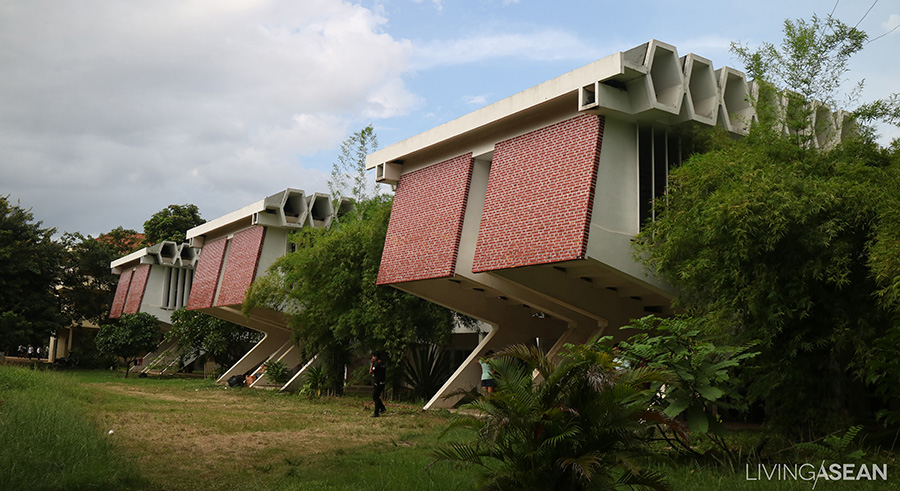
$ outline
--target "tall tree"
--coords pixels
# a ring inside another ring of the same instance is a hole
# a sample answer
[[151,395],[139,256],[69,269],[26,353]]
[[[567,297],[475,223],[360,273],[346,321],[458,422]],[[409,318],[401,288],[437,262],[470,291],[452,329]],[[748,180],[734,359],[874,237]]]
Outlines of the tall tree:
[[[823,131],[822,122],[813,118],[818,103],[835,110],[839,108],[850,111],[856,120],[867,124],[879,120],[895,124],[900,123],[900,99],[897,94],[870,102],[859,104],[865,81],[860,81],[848,92],[842,88],[849,70],[849,62],[852,56],[862,50],[867,43],[868,35],[855,27],[851,27],[830,15],[823,18],[813,15],[809,21],[803,19],[785,20],[783,26],[784,37],[779,47],[769,43],[763,43],[755,50],[734,41],[730,48],[743,62],[749,75],[757,85],[758,93],[755,102],[758,115],[762,124],[757,129],[757,134],[762,130],[788,133],[793,141],[801,146],[808,146],[817,131]],[[871,131],[871,127],[861,127],[865,131]]]
[[177,205],[173,204],[156,213],[143,224],[147,243],[151,245],[167,240],[179,243],[186,242],[186,232],[190,229],[206,222],[201,216],[198,207],[193,204]]
[[40,221],[35,222],[31,211],[11,202],[8,196],[0,196],[0,351],[8,351],[21,344],[42,344],[47,342],[51,333],[67,323],[61,311],[56,289],[59,283],[63,248],[51,238],[56,231],[52,228],[43,228]]
[[115,322],[101,326],[95,340],[96,346],[101,353],[119,358],[123,361],[126,368],[125,375],[127,379],[129,369],[133,363],[157,347],[160,340],[160,327],[159,320],[151,314],[140,312],[133,314],[125,314]]
[[369,179],[367,178],[365,165],[366,155],[376,150],[378,145],[377,137],[371,124],[342,141],[337,161],[332,164],[332,170],[330,179],[328,183],[329,190],[332,196],[336,201],[344,197],[353,199],[356,203],[360,203],[378,193],[370,192]]
[[649,265],[678,288],[680,306],[722,332],[761,342],[750,393],[766,403],[772,421],[787,430],[817,433],[847,423],[846,418],[872,415],[863,402],[869,399],[858,379],[874,341],[883,337],[890,325],[890,305],[875,294],[894,282],[890,266],[879,279],[878,266],[892,263],[883,251],[893,251],[892,231],[900,228],[900,221],[885,203],[897,203],[899,165],[892,153],[875,145],[872,132],[864,130],[832,150],[814,150],[804,136],[815,132],[807,112],[811,97],[823,98],[836,87],[823,79],[844,73],[848,56],[859,50],[865,34],[830,19],[825,24],[814,18],[812,23],[787,22],[782,52],[768,45],[761,51],[738,50],[748,63],[748,71],[774,87],[767,74],[774,73],[802,92],[795,106],[787,105],[787,116],[773,104],[778,98],[761,96],[757,103],[760,120],[744,140],[714,139],[714,150],[691,158],[684,166],[670,173],[669,194],[656,205],[661,212],[640,234],[638,244]]
[[64,310],[74,322],[86,321],[99,325],[109,322],[109,314],[119,276],[111,273],[110,265],[112,261],[141,247],[144,236],[134,231],[119,227],[107,233],[94,238],[76,233],[63,235],[61,242],[66,250],[65,258],[61,281],[63,287],[60,291]]
[[437,305],[390,287],[375,285],[382,254],[392,200],[384,195],[357,204],[360,217],[339,222],[329,230],[305,229],[295,237],[298,249],[276,261],[268,275],[253,283],[244,305],[245,311],[258,304],[280,309],[283,305],[296,305],[289,312],[296,339],[307,355],[318,354],[325,358],[329,371],[330,388],[339,395],[343,390],[343,368],[352,356],[376,349],[387,353],[389,372],[399,375],[399,367],[408,347],[419,342],[439,343],[446,340],[456,320],[454,313]]

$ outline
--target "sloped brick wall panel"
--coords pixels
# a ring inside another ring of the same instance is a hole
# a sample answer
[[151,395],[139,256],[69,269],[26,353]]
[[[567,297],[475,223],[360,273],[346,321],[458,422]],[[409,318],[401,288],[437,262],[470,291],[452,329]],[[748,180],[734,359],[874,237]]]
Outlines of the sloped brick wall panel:
[[481,272],[585,258],[604,122],[604,118],[594,115],[583,115],[499,143],[495,146],[472,271]]
[[227,237],[222,237],[205,244],[201,251],[196,268],[192,284],[187,308],[192,310],[212,307],[227,245]]
[[133,270],[129,270],[121,273],[119,279],[113,302],[111,307],[110,318],[118,318],[122,315],[127,297],[133,274]]
[[471,153],[402,175],[396,190],[381,263],[377,280],[377,284],[387,284],[426,279],[448,277],[454,274],[473,166],[473,157]]
[[151,268],[150,264],[142,264],[135,268],[128,292],[127,299],[124,308],[123,313],[128,314],[134,314],[140,311],[140,307],[145,291]]
[[242,304],[247,290],[255,277],[265,235],[265,227],[255,226],[236,233],[233,238],[229,251],[221,286],[216,303],[217,306],[233,305]]

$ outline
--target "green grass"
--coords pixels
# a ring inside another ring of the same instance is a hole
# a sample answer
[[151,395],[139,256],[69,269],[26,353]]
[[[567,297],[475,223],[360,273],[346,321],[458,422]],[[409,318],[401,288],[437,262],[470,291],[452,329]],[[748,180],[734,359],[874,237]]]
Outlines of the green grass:
[[110,489],[123,489],[142,485],[142,481],[135,466],[116,453],[116,449],[91,421],[87,413],[77,401],[86,399],[85,391],[75,383],[72,377],[46,372],[40,372],[22,368],[0,367],[0,489],[8,490],[25,489],[29,490]]
[[[44,372],[0,366],[0,490],[128,489],[133,490],[253,490],[476,490],[480,478],[476,469],[460,469],[444,464],[431,465],[433,449],[467,433],[452,433],[442,440],[439,436],[451,417],[443,411],[421,412],[421,405],[388,403],[389,412],[383,418],[371,419],[371,403],[366,396],[325,397],[314,399],[261,390],[224,388],[204,379],[153,378],[137,379],[105,371]],[[661,468],[675,490],[727,489],[731,491],[808,490],[813,486],[807,481],[747,481],[743,462],[731,468],[683,461],[675,468]],[[900,489],[893,474],[900,471],[890,459],[889,482],[818,482],[816,490],[877,490]],[[748,432],[733,435],[733,442],[752,447],[760,435]]]

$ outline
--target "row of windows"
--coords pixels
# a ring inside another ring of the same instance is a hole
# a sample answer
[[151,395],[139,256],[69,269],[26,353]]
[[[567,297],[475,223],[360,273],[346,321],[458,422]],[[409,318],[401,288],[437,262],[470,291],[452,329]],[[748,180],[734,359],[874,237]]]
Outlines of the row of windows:
[[166,276],[163,286],[162,304],[164,309],[175,310],[187,306],[194,273],[193,269],[178,268],[168,267],[165,272]]
[[688,153],[693,148],[690,138],[680,133],[676,133],[671,130],[649,126],[637,125],[637,141],[639,184],[639,216],[641,224],[655,220],[657,213],[657,200],[666,196],[668,188],[668,177],[670,170],[680,166]]

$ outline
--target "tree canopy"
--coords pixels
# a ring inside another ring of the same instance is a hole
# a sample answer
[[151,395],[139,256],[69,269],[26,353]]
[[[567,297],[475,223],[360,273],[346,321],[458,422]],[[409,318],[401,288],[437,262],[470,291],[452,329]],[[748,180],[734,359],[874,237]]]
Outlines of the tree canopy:
[[870,414],[861,377],[874,342],[887,334],[897,309],[898,253],[900,154],[896,145],[891,149],[880,148],[865,127],[833,149],[812,149],[808,139],[797,137],[815,132],[808,112],[789,122],[791,108],[807,112],[813,97],[826,100],[836,87],[824,80],[844,72],[847,58],[861,48],[865,35],[830,19],[823,23],[814,18],[812,23],[786,22],[783,50],[767,45],[759,52],[739,51],[748,63],[748,70],[765,82],[768,73],[775,73],[803,95],[786,113],[773,104],[777,97],[756,100],[760,119],[745,139],[713,138],[711,151],[693,156],[680,168],[671,171],[667,199],[657,201],[658,218],[646,224],[637,241],[642,259],[679,290],[678,305],[692,315],[706,319],[708,326],[746,341],[757,340],[762,353],[757,359],[750,393],[767,404],[771,420],[788,428],[818,432],[846,422],[840,420]]
[[332,172],[328,183],[329,191],[336,202],[343,197],[350,198],[359,204],[371,196],[365,164],[366,155],[376,150],[378,146],[377,136],[371,124],[342,141],[337,161],[332,164]]
[[60,242],[66,250],[62,272],[60,295],[64,309],[69,318],[76,322],[85,321],[100,325],[109,322],[109,314],[119,276],[112,273],[109,266],[112,261],[143,246],[143,236],[134,231],[119,227],[96,238],[78,233],[64,234]]
[[127,378],[129,367],[137,360],[156,348],[160,340],[160,327],[159,320],[151,314],[141,312],[133,314],[125,314],[116,321],[102,326],[97,335],[95,341],[97,349],[102,353],[120,358],[126,366],[125,377]]
[[0,351],[7,351],[21,344],[45,343],[53,331],[67,324],[61,311],[56,289],[59,284],[60,274],[64,250],[52,237],[56,230],[52,228],[43,228],[40,221],[35,222],[31,211],[11,202],[8,196],[0,196]]
[[167,240],[179,243],[186,242],[186,232],[190,229],[206,222],[201,216],[198,207],[193,204],[177,205],[173,204],[156,213],[143,224],[147,243],[151,245]]

